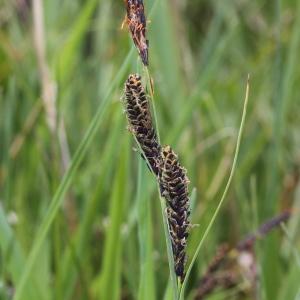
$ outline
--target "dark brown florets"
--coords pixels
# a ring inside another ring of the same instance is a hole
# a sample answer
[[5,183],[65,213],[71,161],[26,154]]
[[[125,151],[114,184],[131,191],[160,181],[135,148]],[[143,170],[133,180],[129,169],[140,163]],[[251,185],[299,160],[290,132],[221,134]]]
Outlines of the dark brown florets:
[[146,96],[144,88],[141,82],[141,78],[138,74],[130,75],[125,84],[125,109],[129,125],[129,129],[135,137],[143,151],[142,157],[147,160],[150,166],[149,166],[151,170],[157,177],[159,172],[160,158],[161,154],[160,153],[161,148],[158,142],[156,132],[153,125],[149,103],[147,96]]
[[190,212],[188,190],[188,185],[189,181],[186,174],[186,170],[179,164],[177,155],[176,155],[169,145],[162,148],[162,162],[160,170],[160,187],[162,196],[166,198],[167,204],[167,214],[174,258],[175,272],[182,281],[184,277],[184,269],[186,261],[186,242],[190,225],[189,218]]
[[158,142],[156,133],[153,124],[149,102],[141,82],[141,77],[138,74],[130,75],[125,84],[125,93],[124,102],[130,131],[132,132],[143,151],[142,157],[147,160],[150,169],[156,176],[159,183],[161,194],[166,200],[167,206],[167,215],[174,259],[174,266],[176,274],[182,282],[185,273],[184,269],[186,260],[186,242],[190,225],[189,220],[190,210],[189,206],[188,187],[189,180],[186,175],[186,170],[179,164],[177,156],[168,145],[162,149]]
[[135,45],[137,47],[140,56],[144,65],[148,66],[148,46],[149,42],[146,38],[146,19],[144,9],[144,5],[142,0],[124,0],[126,6],[127,14],[126,18],[128,26],[130,32]]

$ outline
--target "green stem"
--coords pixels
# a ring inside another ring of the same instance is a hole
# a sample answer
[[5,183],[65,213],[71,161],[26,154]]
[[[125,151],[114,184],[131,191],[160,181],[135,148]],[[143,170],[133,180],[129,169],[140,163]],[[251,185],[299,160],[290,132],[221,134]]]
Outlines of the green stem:
[[[171,242],[171,238],[169,233],[169,229],[168,220],[165,211],[166,207],[165,200],[161,197],[160,193],[159,184],[157,180],[157,187],[160,199],[161,209],[163,220],[164,232],[167,250],[168,261],[171,281],[172,282],[174,299],[178,299],[179,293],[177,282],[177,277],[174,270],[174,260]],[[160,139],[158,123],[156,110],[154,98],[152,87],[151,78],[149,71],[146,66],[144,69],[144,74],[146,78],[147,90],[149,91],[154,119],[155,126],[159,145],[160,143]],[[140,146],[138,142],[135,137],[135,139],[141,153],[144,153]],[[149,163],[146,159],[147,164],[151,167]],[[146,158],[146,154],[144,157]]]
[[[164,233],[166,242],[168,261],[170,273],[170,276],[173,287],[173,295],[175,300],[179,299],[178,298],[178,292],[177,277],[175,273],[173,252],[172,249],[171,238],[169,232],[169,226],[167,217],[165,212],[166,208],[166,206],[165,199],[161,197],[160,192],[159,183],[157,179],[157,188],[160,199],[161,209],[163,219]],[[151,165],[147,159],[147,158],[138,141],[134,135],[134,138],[138,146],[139,150],[143,155],[149,168],[150,169],[151,169]]]
[[160,137],[158,124],[158,120],[157,116],[155,103],[154,99],[153,88],[151,78],[148,67],[144,67],[144,73],[146,77],[147,81],[147,88],[149,92],[151,100],[151,104],[154,117],[155,128],[157,133],[157,136],[159,144],[160,144]]
[[[179,291],[177,283],[177,277],[174,270],[174,258],[172,248],[171,240],[169,232],[169,226],[167,217],[165,212],[166,208],[166,206],[165,199],[160,196],[161,209],[163,218],[164,231],[167,249],[167,253],[169,266],[170,276],[173,288],[173,299],[177,300],[179,296]],[[159,185],[158,188],[159,190]]]
[[[170,274],[170,276],[173,288],[173,295],[174,299],[178,299],[179,293],[179,291],[177,281],[177,277],[175,273],[173,252],[172,248],[171,239],[169,232],[169,228],[168,219],[166,213],[165,214],[166,206],[165,199],[161,197],[160,193],[160,189],[157,181],[157,186],[160,198],[161,208],[163,220],[164,229],[164,233],[166,242],[168,261]],[[154,98],[153,89],[150,73],[148,67],[144,67],[144,71],[147,81],[147,85],[151,100],[151,103],[154,117],[154,121],[156,129],[158,141],[159,145],[160,143],[160,137],[158,124],[158,120],[156,110],[155,102]]]

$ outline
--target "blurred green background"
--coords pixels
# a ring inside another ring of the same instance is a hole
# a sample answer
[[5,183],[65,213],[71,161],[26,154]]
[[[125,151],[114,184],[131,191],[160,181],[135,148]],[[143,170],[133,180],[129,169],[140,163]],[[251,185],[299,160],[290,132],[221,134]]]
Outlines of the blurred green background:
[[[159,199],[154,180],[136,152],[133,138],[126,129],[126,120],[120,100],[124,82],[130,73],[144,71],[126,28],[120,29],[125,13],[123,0],[0,0],[0,299],[38,300],[63,299],[171,299],[168,287],[169,272]],[[240,293],[239,288],[211,295],[210,299],[252,299],[285,300],[300,299],[299,220],[300,198],[300,94],[298,90],[300,83],[300,0],[213,0],[144,0],[148,21],[148,36],[150,43],[150,73],[154,82],[154,94],[160,134],[163,144],[171,144],[188,172],[192,197],[192,223],[199,225],[192,228],[188,244],[188,253],[191,258],[220,199],[230,172],[245,94],[247,76],[250,72],[250,93],[248,111],[236,173],[225,203],[200,252],[188,283],[186,297],[191,300],[195,296],[201,275],[220,244],[226,242],[233,246],[265,220],[291,208],[294,214],[283,230],[278,229],[257,244],[256,256],[259,282],[256,291]]]

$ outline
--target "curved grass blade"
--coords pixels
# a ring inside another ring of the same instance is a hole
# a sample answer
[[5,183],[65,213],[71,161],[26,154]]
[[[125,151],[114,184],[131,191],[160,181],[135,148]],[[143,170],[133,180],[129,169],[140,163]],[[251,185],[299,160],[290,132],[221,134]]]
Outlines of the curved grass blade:
[[207,237],[217,217],[226,197],[234,175],[237,163],[238,156],[240,148],[241,140],[245,122],[247,111],[248,102],[249,94],[249,75],[246,88],[246,92],[243,109],[242,117],[238,134],[235,152],[231,170],[228,180],[221,198],[217,207],[204,233],[199,243],[186,273],[186,276],[181,288],[180,292],[179,299],[184,299],[185,288],[191,272],[193,266],[205,240]]

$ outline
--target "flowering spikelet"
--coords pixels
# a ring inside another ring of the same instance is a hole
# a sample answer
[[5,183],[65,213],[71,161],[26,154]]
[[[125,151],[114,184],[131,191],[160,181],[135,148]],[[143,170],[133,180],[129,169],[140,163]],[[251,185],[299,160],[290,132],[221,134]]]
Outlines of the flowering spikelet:
[[135,45],[137,48],[140,56],[144,65],[147,66],[148,64],[148,47],[149,43],[146,37],[146,19],[144,11],[144,7],[143,0],[124,0],[126,6],[127,14],[126,19],[128,26],[130,32]]
[[129,125],[128,127],[129,129],[135,137],[143,151],[142,157],[148,161],[150,168],[157,177],[159,172],[160,156],[160,152],[161,148],[157,140],[157,136],[153,125],[151,113],[148,99],[145,93],[144,87],[141,82],[141,77],[137,74],[131,74],[128,78],[125,84],[125,94],[124,103],[128,121]]
[[186,170],[179,164],[177,155],[176,155],[169,145],[162,148],[162,162],[160,170],[160,187],[162,196],[166,197],[167,205],[167,214],[172,245],[174,260],[175,273],[183,282],[184,276],[184,270],[186,259],[186,242],[188,235],[188,231],[190,226],[189,217],[190,212],[188,192],[188,185],[189,181],[186,174]]

